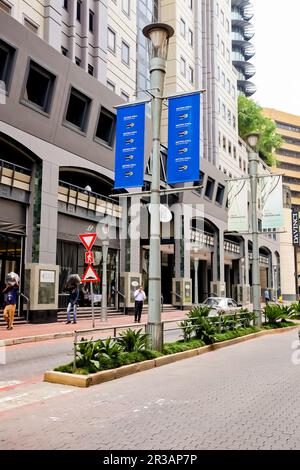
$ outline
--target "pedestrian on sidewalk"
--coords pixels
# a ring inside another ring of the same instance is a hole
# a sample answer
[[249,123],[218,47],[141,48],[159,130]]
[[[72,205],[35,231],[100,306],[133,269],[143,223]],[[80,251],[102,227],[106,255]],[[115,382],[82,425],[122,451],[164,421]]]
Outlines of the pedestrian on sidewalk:
[[136,289],[134,293],[135,305],[135,322],[140,322],[141,320],[141,315],[143,307],[143,303],[146,298],[146,296],[142,285],[138,287],[140,288],[138,289]]
[[4,320],[6,321],[8,330],[12,330],[13,328],[14,317],[15,313],[18,296],[18,284],[16,280],[8,280],[8,282],[6,282],[6,286],[4,290],[2,292],[4,296],[4,313],[3,311]]
[[268,305],[269,301],[270,301],[270,297],[268,289],[265,289],[264,296],[266,305]]
[[69,296],[67,310],[67,320],[66,324],[70,324],[71,322],[70,317],[72,308],[73,310],[73,323],[76,324],[77,322],[77,305],[79,297],[79,290],[80,278],[77,274],[73,274],[68,277],[66,285],[66,289],[69,293]]

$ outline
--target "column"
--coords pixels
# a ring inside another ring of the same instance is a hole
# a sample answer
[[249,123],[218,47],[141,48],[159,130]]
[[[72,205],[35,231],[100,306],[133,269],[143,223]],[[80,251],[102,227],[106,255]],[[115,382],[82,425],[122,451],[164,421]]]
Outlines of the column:
[[199,261],[196,257],[194,260],[194,291],[195,289],[194,303],[197,304],[199,303],[198,294],[199,289],[198,286],[198,271]]
[[82,30],[81,28],[82,34],[82,67],[86,72],[88,71],[89,47],[89,1],[87,0],[83,0],[82,7]]
[[95,61],[95,77],[102,83],[106,84],[107,70],[107,37],[108,15],[108,9],[107,0],[99,0],[95,2],[95,29],[94,33]]
[[70,1],[69,12],[70,10],[69,17],[69,51],[68,56],[72,62],[75,62],[76,50],[75,46],[76,38],[76,15],[77,3],[75,0],[71,2]]
[[61,21],[61,0],[45,0],[45,8],[44,6],[45,14],[44,36],[44,40],[61,53],[61,30],[62,26]]

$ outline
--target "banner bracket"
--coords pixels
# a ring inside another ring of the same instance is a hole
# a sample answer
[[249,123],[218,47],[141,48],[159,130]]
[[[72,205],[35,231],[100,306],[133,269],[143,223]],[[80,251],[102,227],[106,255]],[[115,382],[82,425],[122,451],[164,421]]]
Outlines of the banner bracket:
[[[194,186],[190,187],[178,188],[163,189],[158,192],[163,195],[166,194],[175,194],[179,192],[188,191],[199,189],[203,188],[203,184],[199,186]],[[141,196],[150,197],[151,193],[151,191],[141,191],[137,192],[126,193],[116,194],[111,194],[109,197],[113,198],[118,197],[122,197]]]

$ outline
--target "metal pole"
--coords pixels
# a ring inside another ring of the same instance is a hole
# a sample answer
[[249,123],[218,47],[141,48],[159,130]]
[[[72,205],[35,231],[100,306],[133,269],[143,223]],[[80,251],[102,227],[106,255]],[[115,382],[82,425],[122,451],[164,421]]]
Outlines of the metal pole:
[[161,120],[163,96],[164,81],[166,70],[166,61],[156,57],[151,59],[150,64],[150,87],[157,89],[156,94],[152,100],[152,116],[153,138],[152,163],[151,194],[150,202],[151,204],[150,227],[149,279],[149,297],[148,302],[149,308],[147,329],[150,336],[152,349],[162,351],[161,300],[161,264],[160,241],[160,139]]
[[252,272],[253,300],[253,311],[255,314],[257,327],[262,325],[260,297],[261,295],[260,288],[260,277],[259,256],[258,233],[257,201],[257,183],[258,163],[259,161],[257,153],[254,151],[249,151],[249,170],[251,190],[251,199],[250,210],[252,222],[252,237],[253,249]]
[[92,327],[95,328],[95,324],[94,311],[94,301],[93,286],[93,282],[90,282],[90,287],[91,299],[92,315]]
[[102,292],[101,311],[101,321],[107,321],[107,265],[108,245],[109,241],[105,240],[102,242],[103,262],[102,284]]
[[194,281],[195,296],[194,303],[197,305],[199,303],[198,296],[198,269],[199,261],[198,259],[194,259],[194,267],[195,283]]

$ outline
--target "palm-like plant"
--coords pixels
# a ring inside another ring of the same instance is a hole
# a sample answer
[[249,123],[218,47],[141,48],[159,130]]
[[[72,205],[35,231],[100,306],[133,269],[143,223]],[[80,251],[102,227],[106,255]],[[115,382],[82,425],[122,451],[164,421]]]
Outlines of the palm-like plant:
[[138,352],[147,349],[149,335],[145,333],[142,333],[142,329],[136,331],[129,328],[121,333],[117,339],[117,344],[122,351],[127,352]]
[[184,342],[190,340],[192,335],[195,331],[195,326],[191,320],[189,319],[181,322],[177,325],[182,329],[183,333]]

